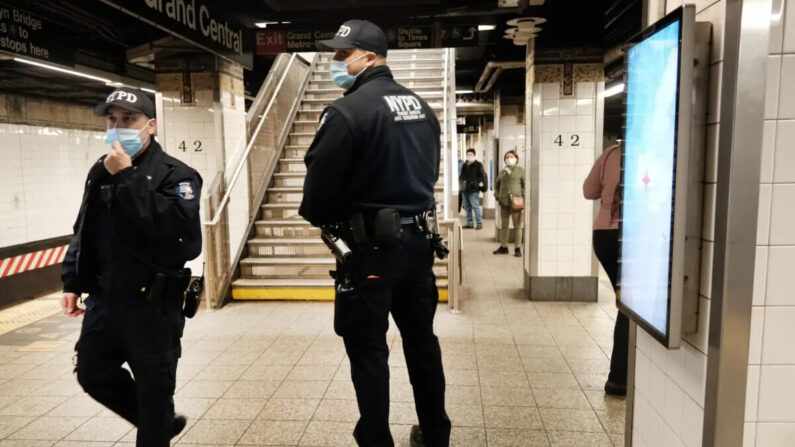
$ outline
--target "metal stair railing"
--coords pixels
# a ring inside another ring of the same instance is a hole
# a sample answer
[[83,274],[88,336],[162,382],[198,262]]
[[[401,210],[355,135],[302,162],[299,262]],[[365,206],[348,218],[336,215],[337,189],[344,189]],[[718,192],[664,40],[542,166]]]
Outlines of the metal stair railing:
[[[260,206],[272,178],[311,75],[311,69],[317,59],[317,52],[310,61],[304,63],[296,53],[290,55],[280,54],[275,61],[264,83],[247,114],[247,145],[235,163],[232,178],[226,183],[226,170],[218,173],[203,194],[203,207],[205,219],[202,223],[205,243],[205,301],[208,308],[216,308],[222,305],[237,270],[239,261],[260,210]],[[232,193],[245,167],[248,167],[249,203],[245,204],[249,212],[248,224],[242,241],[231,241],[229,231],[229,206],[233,201]],[[231,242],[240,242],[233,257]]]
[[448,307],[451,312],[456,313],[460,312],[460,303],[463,263],[462,253],[463,249],[463,240],[460,222],[457,216],[458,188],[458,152],[456,132],[455,57],[455,48],[445,48],[444,53],[443,94],[443,144],[444,200],[443,219],[441,223],[442,233],[446,232],[448,247],[450,251],[448,259]]

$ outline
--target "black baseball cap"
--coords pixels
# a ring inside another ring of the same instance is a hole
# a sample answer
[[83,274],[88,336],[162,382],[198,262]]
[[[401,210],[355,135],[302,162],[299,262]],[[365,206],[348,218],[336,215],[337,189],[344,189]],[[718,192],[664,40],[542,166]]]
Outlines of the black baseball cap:
[[118,88],[107,97],[105,101],[99,104],[93,109],[93,113],[98,116],[105,116],[109,107],[114,106],[137,113],[141,113],[145,115],[149,118],[155,118],[156,113],[154,104],[144,91],[130,88]]
[[317,41],[316,46],[320,51],[331,51],[339,49],[357,48],[374,52],[382,56],[386,56],[388,47],[386,37],[382,29],[373,23],[365,20],[349,20],[342,24],[333,39]]

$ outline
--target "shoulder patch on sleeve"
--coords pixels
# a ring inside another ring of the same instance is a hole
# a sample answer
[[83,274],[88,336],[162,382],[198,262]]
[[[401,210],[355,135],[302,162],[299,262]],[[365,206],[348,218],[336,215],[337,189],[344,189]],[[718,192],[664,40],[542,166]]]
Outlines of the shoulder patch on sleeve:
[[329,115],[329,111],[325,111],[321,116],[316,130],[320,130],[320,129],[325,123],[326,122]]
[[176,192],[179,197],[184,200],[193,200],[195,197],[195,192],[193,182],[189,181],[181,181],[176,187]]

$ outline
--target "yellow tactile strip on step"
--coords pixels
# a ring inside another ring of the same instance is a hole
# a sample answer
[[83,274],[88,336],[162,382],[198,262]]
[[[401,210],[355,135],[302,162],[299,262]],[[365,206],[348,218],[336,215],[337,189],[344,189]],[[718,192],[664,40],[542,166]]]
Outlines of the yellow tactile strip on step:
[[24,326],[35,322],[60,312],[60,295],[51,295],[49,296],[28,301],[0,310],[0,334],[4,334]]
[[[233,288],[232,293],[232,298],[238,300],[279,300],[294,301],[334,301],[334,292],[333,288],[271,288],[255,287]],[[439,289],[439,297],[441,302],[446,302],[448,297],[448,293],[447,289]]]

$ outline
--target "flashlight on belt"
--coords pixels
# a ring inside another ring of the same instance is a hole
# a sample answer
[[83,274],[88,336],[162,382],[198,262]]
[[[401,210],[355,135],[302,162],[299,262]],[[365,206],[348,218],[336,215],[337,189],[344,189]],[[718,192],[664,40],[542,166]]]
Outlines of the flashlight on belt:
[[321,228],[321,238],[334,255],[337,260],[342,264],[346,264],[352,256],[352,251],[344,240],[342,239],[334,228],[325,226]]

